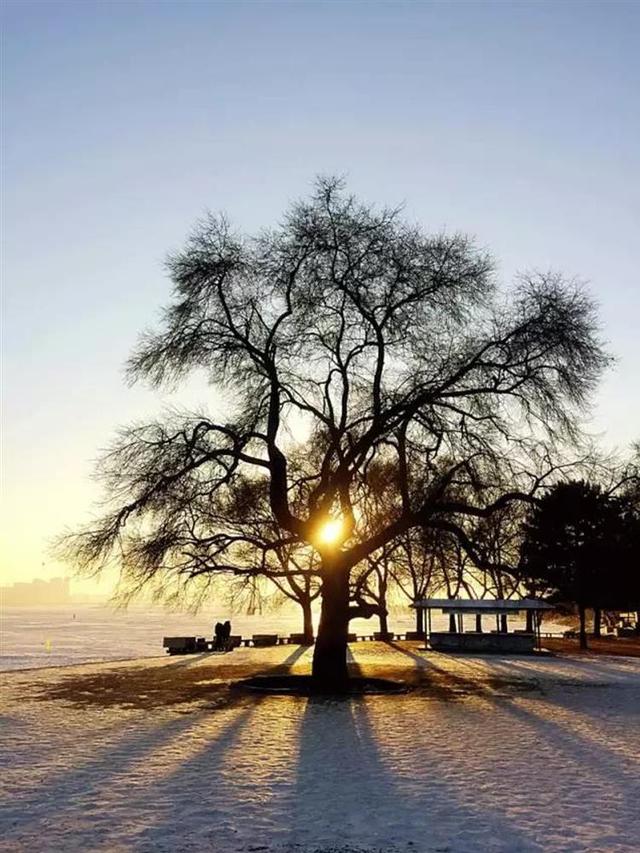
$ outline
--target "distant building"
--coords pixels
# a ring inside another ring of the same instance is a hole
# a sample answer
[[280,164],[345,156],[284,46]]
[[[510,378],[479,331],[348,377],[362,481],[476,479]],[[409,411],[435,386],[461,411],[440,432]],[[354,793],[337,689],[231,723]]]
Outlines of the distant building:
[[58,577],[48,581],[36,579],[31,582],[19,582],[9,586],[0,587],[0,606],[21,606],[66,604],[71,602],[70,587],[70,579],[65,577]]

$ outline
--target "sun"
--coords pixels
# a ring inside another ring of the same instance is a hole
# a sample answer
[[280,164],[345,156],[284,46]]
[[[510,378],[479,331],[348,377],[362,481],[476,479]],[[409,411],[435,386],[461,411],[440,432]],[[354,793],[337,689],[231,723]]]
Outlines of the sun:
[[328,545],[334,544],[341,536],[343,532],[343,523],[341,519],[329,519],[328,521],[324,522],[319,531],[318,536],[319,541],[323,544]]

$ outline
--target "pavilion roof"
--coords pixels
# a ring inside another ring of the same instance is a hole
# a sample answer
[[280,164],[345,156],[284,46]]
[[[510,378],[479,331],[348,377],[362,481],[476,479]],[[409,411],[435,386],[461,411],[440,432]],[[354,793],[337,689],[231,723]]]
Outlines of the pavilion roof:
[[553,610],[553,606],[543,601],[529,598],[515,599],[450,599],[428,598],[414,601],[411,606],[418,609],[440,609],[444,612],[455,613],[513,613],[521,611],[532,611]]

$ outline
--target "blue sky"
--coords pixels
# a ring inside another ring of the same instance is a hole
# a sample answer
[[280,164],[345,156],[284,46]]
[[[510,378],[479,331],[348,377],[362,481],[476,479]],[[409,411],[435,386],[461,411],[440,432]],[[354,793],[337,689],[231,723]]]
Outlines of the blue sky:
[[[558,269],[587,281],[600,304],[603,333],[618,361],[599,391],[593,424],[608,445],[624,446],[640,433],[638,237],[640,230],[639,150],[640,3],[537,2],[533,3],[352,3],[22,2],[3,4],[3,292],[5,577],[55,574],[46,552],[47,541],[59,528],[85,518],[96,491],[88,479],[92,460],[121,423],[146,416],[171,399],[122,382],[122,364],[141,329],[152,323],[169,290],[161,264],[205,209],[224,210],[245,230],[275,223],[290,201],[306,193],[316,172],[347,174],[350,188],[371,201],[406,204],[406,215],[428,228],[468,231],[495,253],[506,281],[519,269]],[[195,384],[189,397],[205,401],[211,392]]]

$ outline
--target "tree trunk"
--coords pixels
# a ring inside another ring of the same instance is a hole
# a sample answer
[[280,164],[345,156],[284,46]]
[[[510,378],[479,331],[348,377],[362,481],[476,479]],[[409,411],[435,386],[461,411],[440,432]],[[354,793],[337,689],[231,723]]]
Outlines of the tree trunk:
[[377,601],[379,605],[378,615],[380,630],[384,635],[388,633],[387,589],[388,584],[387,575],[388,567],[387,558],[385,557],[382,566],[376,570],[378,585],[378,594]]
[[600,638],[601,634],[602,612],[600,608],[594,608],[594,618],[593,622],[594,628],[594,638]]
[[420,635],[424,634],[424,610],[421,608],[416,608],[416,630]]
[[379,618],[380,632],[384,634],[388,634],[388,614],[385,606],[381,604],[382,608],[379,612]]
[[482,614],[477,613],[475,619],[475,629],[477,633],[482,633],[483,630],[482,625]]
[[453,613],[449,613],[449,632],[454,633],[458,633],[457,623],[456,622],[456,615]]
[[586,611],[584,605],[580,604],[579,607],[580,629],[579,632],[579,645],[580,649],[586,650],[588,647],[587,641],[586,626]]
[[529,633],[535,633],[534,616],[534,612],[530,610],[526,610],[526,631]]
[[313,626],[312,617],[311,598],[303,598],[300,603],[303,611],[303,628],[304,642],[309,645],[313,644]]
[[339,691],[345,689],[348,681],[348,674],[346,657],[349,616],[349,571],[337,566],[325,563],[323,569],[323,577],[321,589],[321,613],[313,660],[312,675],[323,688]]
[[505,634],[508,633],[508,629],[507,616],[506,614],[500,614],[500,632]]

